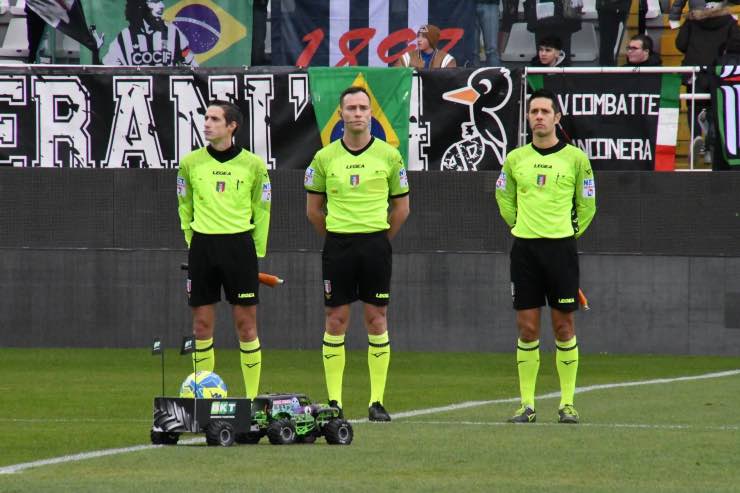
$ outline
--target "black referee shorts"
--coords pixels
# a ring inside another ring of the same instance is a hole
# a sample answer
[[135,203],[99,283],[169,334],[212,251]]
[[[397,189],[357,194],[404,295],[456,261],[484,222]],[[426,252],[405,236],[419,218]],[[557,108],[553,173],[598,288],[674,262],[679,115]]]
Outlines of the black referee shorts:
[[322,268],[324,287],[325,306],[339,306],[352,303],[358,299],[366,303],[381,306],[388,305],[390,298],[390,285],[392,269],[392,247],[385,231],[370,233],[343,234],[327,232],[322,255]]
[[188,256],[189,265],[187,287],[190,307],[213,304],[221,300],[221,287],[229,303],[233,305],[255,305],[259,303],[258,262],[254,242],[250,232],[231,234],[210,235],[194,232]]
[[530,309],[544,306],[546,301],[549,306],[563,312],[572,312],[578,309],[579,267],[575,237],[559,239],[525,239],[515,238],[511,251],[511,284],[513,305],[516,310]]

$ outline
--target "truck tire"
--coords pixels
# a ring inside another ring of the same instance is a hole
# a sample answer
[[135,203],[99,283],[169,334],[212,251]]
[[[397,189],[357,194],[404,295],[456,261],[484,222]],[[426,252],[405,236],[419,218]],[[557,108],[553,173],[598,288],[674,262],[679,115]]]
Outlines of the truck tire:
[[206,429],[206,441],[209,446],[222,446],[227,447],[232,445],[235,440],[235,433],[232,425],[228,422],[215,420],[217,421],[211,421]]
[[327,443],[334,445],[350,445],[353,439],[353,429],[350,423],[343,419],[333,419],[326,424],[323,430]]
[[174,432],[169,432],[157,431],[151,430],[150,435],[151,443],[157,445],[176,445],[179,439],[180,433]]
[[285,445],[294,443],[296,439],[296,432],[294,422],[288,418],[282,418],[270,423],[267,430],[267,435],[271,444],[278,445]]

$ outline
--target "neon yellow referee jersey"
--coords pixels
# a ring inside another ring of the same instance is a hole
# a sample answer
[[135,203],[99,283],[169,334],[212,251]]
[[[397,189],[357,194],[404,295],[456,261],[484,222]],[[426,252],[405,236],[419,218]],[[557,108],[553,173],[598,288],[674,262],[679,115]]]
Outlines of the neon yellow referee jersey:
[[181,159],[177,180],[178,211],[183,232],[189,247],[192,231],[204,234],[231,234],[250,231],[253,237],[258,257],[265,257],[270,218],[271,196],[271,184],[265,163],[256,155],[243,149],[234,158],[222,163],[212,157],[205,146],[188,154]]
[[507,157],[497,181],[495,195],[502,217],[511,228],[512,234],[519,238],[550,238],[555,239],[582,235],[591,222],[596,212],[596,189],[593,172],[587,156],[579,148],[562,142],[549,149],[539,149],[530,144],[513,150]]
[[406,170],[401,156],[397,149],[383,141],[373,137],[368,145],[359,152],[354,152],[346,148],[341,138],[336,140],[318,151],[305,173],[304,186],[307,192],[325,194],[327,198],[327,210],[326,227],[328,231],[336,233],[370,233],[389,229],[388,216],[389,198],[398,198],[410,193]]

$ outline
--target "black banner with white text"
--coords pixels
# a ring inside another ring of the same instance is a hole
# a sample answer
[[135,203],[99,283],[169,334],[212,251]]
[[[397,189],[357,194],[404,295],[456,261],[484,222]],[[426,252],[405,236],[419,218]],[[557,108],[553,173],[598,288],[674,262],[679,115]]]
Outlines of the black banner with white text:
[[562,112],[561,122],[565,138],[586,153],[595,169],[629,170],[673,170],[674,164],[679,112],[678,108],[680,79],[679,74],[621,73],[606,74],[528,75],[528,82],[533,89],[546,88],[557,93]]
[[[7,67],[0,69],[0,165],[35,167],[119,168],[174,168],[184,154],[206,144],[203,134],[205,108],[210,99],[232,100],[241,108],[246,121],[235,137],[236,143],[262,157],[270,169],[304,169],[322,144],[310,96],[308,72],[303,69],[270,67],[244,69],[172,68],[131,69],[108,67]],[[507,153],[516,146],[519,127],[521,76],[502,68],[459,69],[419,71],[413,74],[409,109],[408,170],[451,171],[499,170]],[[584,78],[577,73],[564,77],[546,77],[546,86],[559,91],[565,119],[573,143],[588,152],[594,168],[628,170],[653,169],[661,152],[674,158],[670,143],[671,131],[674,149],[678,109],[665,106],[666,83],[660,75],[651,78],[641,77],[629,88],[612,76]]]
[[[6,68],[0,72],[0,165],[36,167],[122,168],[174,168],[184,154],[206,144],[203,133],[205,107],[210,99],[234,100],[245,115],[245,123],[235,137],[236,143],[261,156],[270,168],[305,168],[322,144],[311,100],[307,71],[293,68],[257,68],[245,70],[156,68],[141,70],[101,67],[69,68],[31,67],[22,69]],[[505,70],[488,68],[422,72],[414,74],[409,129],[409,169],[472,171],[482,169],[499,169],[507,152],[515,143],[517,111],[518,79]]]

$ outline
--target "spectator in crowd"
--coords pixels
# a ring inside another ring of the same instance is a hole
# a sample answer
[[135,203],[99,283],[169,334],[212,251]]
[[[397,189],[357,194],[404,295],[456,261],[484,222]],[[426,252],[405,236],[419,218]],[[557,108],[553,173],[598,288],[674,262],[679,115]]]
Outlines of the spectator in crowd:
[[562,41],[557,36],[547,36],[542,38],[538,45],[538,53],[532,60],[531,66],[538,67],[564,67],[570,65],[569,60],[563,50]]
[[632,0],[596,0],[596,7],[598,19],[599,41],[599,66],[612,66],[616,65],[616,55],[620,47],[628,14],[630,10]]
[[561,40],[561,49],[568,58],[571,52],[571,38],[573,33],[580,30],[583,5],[583,0],[555,0],[551,1],[531,0],[524,0],[524,8],[527,25],[527,30],[535,34],[535,43],[539,47],[544,37],[555,36]]
[[27,35],[29,47],[26,62],[28,64],[36,63],[38,53],[47,24],[27,3],[24,9],[26,16],[26,23]]
[[440,30],[436,25],[428,24],[421,27],[417,33],[417,49],[409,53],[406,53],[395,62],[394,66],[411,67],[418,69],[441,68],[445,68],[456,67],[456,62],[454,57],[443,50],[437,49],[437,45],[440,37]]
[[265,49],[266,28],[267,18],[267,8],[268,0],[254,0],[253,7],[253,32],[252,47],[251,66],[267,65],[267,60]]
[[[730,112],[721,112],[712,111],[713,114],[708,115],[709,131],[708,131],[711,150],[712,170],[731,170],[740,171],[740,166],[735,165],[731,167],[726,158],[725,153],[729,153],[726,147],[727,140],[734,139],[730,148],[736,150],[733,158],[737,159],[738,155],[738,140],[740,140],[737,135],[731,135],[726,132],[717,131],[719,124],[719,128],[728,128],[727,123],[736,121],[736,113]],[[715,60],[714,65],[722,67],[736,67],[740,66],[740,32],[736,31],[727,42],[724,53]],[[719,81],[719,77],[713,74],[714,82],[711,89],[713,93],[717,91],[716,85]],[[718,118],[723,113],[725,121],[719,121]]]
[[689,11],[698,11],[703,10],[708,7],[711,8],[716,8],[720,2],[710,2],[709,4],[704,0],[673,0],[669,10],[669,24],[672,30],[680,27],[680,21],[684,7],[688,3],[689,7]]
[[627,60],[624,66],[640,67],[657,66],[662,66],[662,60],[658,53],[654,52],[652,39],[648,36],[643,34],[638,34],[631,37],[626,48],[626,56]]
[[[680,27],[675,43],[677,49],[685,54],[682,65],[687,66],[703,66],[712,65],[717,57],[723,53],[729,39],[739,34],[740,28],[736,20],[722,4],[706,3],[703,9],[690,10],[686,17],[686,21]],[[684,82],[688,92],[705,93],[709,91],[709,79],[707,73],[701,73],[696,75],[696,86],[692,88],[691,77],[685,77]],[[699,115],[704,111],[704,115],[708,114],[711,103],[707,101],[694,101],[694,129],[701,129],[706,127],[706,119],[699,119]],[[706,160],[711,161],[711,156],[707,155],[705,143],[707,135],[697,135],[692,143],[692,152],[695,162],[699,155],[704,155]],[[690,128],[692,121],[692,111],[687,112]]]
[[163,1],[134,0],[127,0],[124,15],[130,26],[123,29],[110,44],[109,49],[103,59],[103,65],[158,66],[167,66],[182,65],[197,66],[194,54],[190,49],[188,39],[174,24],[165,22],[163,16],[165,7]]
[[477,26],[477,45],[475,60],[475,65],[479,66],[481,46],[481,40],[485,51],[485,66],[500,66],[501,62],[499,56],[498,40],[499,32],[499,0],[476,0]]
[[500,0],[500,12],[501,20],[499,28],[499,45],[502,49],[506,46],[513,24],[518,21],[519,17],[518,7],[519,5],[519,0]]

